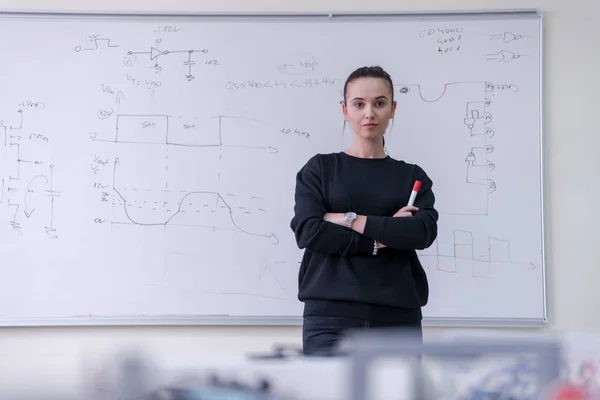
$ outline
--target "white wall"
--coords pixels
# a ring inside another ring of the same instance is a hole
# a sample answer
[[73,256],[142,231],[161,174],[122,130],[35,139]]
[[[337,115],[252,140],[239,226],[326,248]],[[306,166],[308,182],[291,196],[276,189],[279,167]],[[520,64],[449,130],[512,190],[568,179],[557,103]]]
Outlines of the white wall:
[[[600,158],[597,154],[600,144],[598,121],[600,86],[600,0],[310,0],[103,0],[0,0],[0,9],[66,10],[205,11],[382,11],[517,8],[538,8],[545,14],[545,157],[547,256],[550,324],[547,329],[600,332],[600,313],[594,309],[600,301],[600,237],[596,230],[600,223],[600,215],[595,206],[600,195]],[[74,328],[0,329],[0,377],[17,376],[14,371],[8,374],[8,368],[43,370],[45,377],[58,381],[72,379],[82,354],[128,344],[141,345],[156,353],[216,354],[236,354],[267,349],[274,343],[300,343],[300,327],[232,327],[144,328]],[[441,329],[426,329],[426,336],[436,335]]]

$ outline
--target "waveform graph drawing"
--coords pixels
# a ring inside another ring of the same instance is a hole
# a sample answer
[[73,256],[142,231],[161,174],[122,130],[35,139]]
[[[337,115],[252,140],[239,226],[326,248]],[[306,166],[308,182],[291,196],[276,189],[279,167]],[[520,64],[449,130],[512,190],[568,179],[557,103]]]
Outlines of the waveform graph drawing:
[[[165,231],[179,227],[198,228],[215,232],[229,232],[261,239],[266,243],[278,244],[279,238],[265,227],[268,216],[267,202],[259,196],[247,194],[247,190],[236,190],[237,181],[227,182],[220,171],[225,167],[221,161],[224,150],[232,146],[234,151],[239,151],[239,147],[256,154],[256,148],[223,144],[220,118],[210,119],[210,123],[193,119],[154,115],[119,115],[114,142],[116,156],[113,168],[113,196],[111,221],[114,226],[132,225],[140,227],[155,227]],[[194,141],[188,134],[187,129],[197,129]],[[268,157],[270,153],[259,148],[258,154]]]
[[243,117],[220,115],[204,118],[163,115],[141,114],[118,114],[115,133],[109,139],[93,139],[101,142],[150,144],[197,148],[240,149],[257,151],[263,154],[278,154],[278,149],[267,144],[274,130],[262,121]]
[[[467,274],[474,278],[493,279],[494,273],[502,270],[515,267],[522,270],[531,270],[537,268],[533,262],[525,262],[515,261],[511,255],[510,241],[494,237],[477,237],[472,232],[464,230],[453,230],[450,245],[452,251],[446,252],[440,249],[440,237],[427,249],[416,252],[424,268],[442,273]],[[476,241],[481,238],[481,242]]]
[[113,224],[134,224],[140,226],[163,226],[176,209],[176,204],[173,204],[172,196],[166,187],[166,172],[163,165],[155,160],[164,159],[164,150],[162,146],[152,145],[142,145],[120,144],[116,151],[119,156],[115,160],[113,168],[113,185],[112,220]]
[[119,225],[136,225],[142,227],[161,227],[165,229],[181,227],[192,227],[203,228],[215,231],[226,231],[263,238],[276,244],[279,239],[269,231],[258,229],[268,212],[263,200],[256,196],[238,196],[232,193],[221,193],[215,190],[189,189],[167,189],[167,181],[159,178],[168,174],[158,165],[153,172],[151,168],[144,168],[140,162],[124,162],[119,158],[114,171],[114,194],[112,223]]

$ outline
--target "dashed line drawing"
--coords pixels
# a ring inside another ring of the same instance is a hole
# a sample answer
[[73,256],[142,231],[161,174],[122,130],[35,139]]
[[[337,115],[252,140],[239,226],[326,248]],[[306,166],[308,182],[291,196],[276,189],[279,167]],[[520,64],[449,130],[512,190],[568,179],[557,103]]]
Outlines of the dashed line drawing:
[[159,64],[159,57],[177,54],[185,54],[188,56],[182,60],[182,65],[188,68],[185,77],[189,82],[195,79],[192,68],[197,63],[192,58],[194,54],[204,54],[208,53],[209,49],[195,49],[173,50],[160,50],[158,47],[163,40],[159,39],[155,41],[155,46],[150,47],[149,51],[128,51],[123,62],[125,66],[130,67],[136,64],[138,55],[148,55],[150,61],[154,63],[152,66],[157,74],[161,74],[163,69]]
[[50,176],[48,180],[49,185],[49,189],[46,191],[47,195],[50,199],[50,222],[48,226],[45,226],[46,232],[49,238],[57,238],[56,234],[56,230],[54,227],[54,203],[56,197],[60,196],[60,192],[55,190],[53,184],[53,170],[55,167],[55,165],[51,164],[49,166],[50,171],[49,172]]
[[472,278],[485,278],[489,279],[493,278],[492,273],[492,267],[504,264],[510,264],[528,269],[535,269],[536,266],[533,262],[525,263],[514,261],[511,257],[510,241],[490,236],[487,237],[487,248],[480,252],[475,248],[473,232],[464,230],[453,230],[453,250],[452,254],[442,254],[439,249],[439,244],[437,239],[429,249],[417,251],[418,256],[426,268],[448,273],[471,273]]
[[[142,226],[162,226],[166,229],[171,226],[208,228],[213,230],[226,230],[264,238],[271,240],[273,244],[279,244],[279,239],[275,234],[256,232],[243,228],[236,221],[236,214],[251,214],[247,207],[243,206],[234,207],[226,197],[230,198],[234,195],[222,195],[218,192],[198,191],[181,192],[174,195],[182,198],[176,202],[151,200],[149,205],[147,200],[127,200],[125,190],[115,187],[114,191],[117,197],[115,206],[122,210],[126,219],[116,219],[110,222],[116,224],[132,224]],[[148,198],[149,190],[145,190],[143,198]],[[184,221],[177,221],[180,216]],[[135,216],[136,210],[139,216]],[[148,217],[149,213],[154,215]],[[114,174],[118,176],[118,171]],[[263,208],[259,210],[265,212]]]
[[523,54],[519,54],[506,50],[502,50],[495,53],[493,53],[487,54],[487,59],[488,61],[492,61],[506,63],[510,62],[510,61],[518,59],[527,55]]
[[[433,121],[435,128],[430,131],[438,131],[440,126],[444,126],[448,131],[448,135],[441,142],[439,136],[433,137],[421,134],[394,148],[394,144],[388,145],[388,150],[404,159],[414,158],[417,163],[422,165],[437,183],[439,196],[439,212],[443,214],[458,215],[488,215],[489,196],[498,189],[492,175],[497,166],[491,159],[495,148],[491,142],[496,133],[491,126],[493,115],[489,110],[492,104],[490,96],[494,90],[494,85],[484,81],[447,82],[436,92],[426,94],[421,84],[397,84],[396,89],[405,101],[412,101],[412,107],[424,116],[434,113],[447,116],[448,122]],[[429,131],[424,125],[429,122],[415,115],[405,117],[407,125],[403,131]],[[464,180],[448,182],[447,174],[451,168],[451,176],[460,177],[460,170],[464,171]],[[434,163],[424,165],[422,160],[430,160],[432,152],[439,154]],[[396,123],[403,123],[402,116],[396,115]],[[439,152],[431,148],[432,144],[439,147]],[[456,152],[461,148],[465,149],[463,153]],[[453,151],[448,151],[449,146]]]
[[505,43],[509,43],[511,42],[520,40],[527,37],[519,34],[517,34],[510,32],[503,32],[505,33],[497,34],[493,34],[489,36],[489,39],[493,41],[501,41]]

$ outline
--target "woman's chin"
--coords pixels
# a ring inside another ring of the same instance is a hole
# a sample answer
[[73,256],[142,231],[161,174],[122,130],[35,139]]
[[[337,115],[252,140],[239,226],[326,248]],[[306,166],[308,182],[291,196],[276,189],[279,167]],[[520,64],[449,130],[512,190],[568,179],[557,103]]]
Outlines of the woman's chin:
[[362,130],[362,131],[358,133],[358,136],[365,140],[374,140],[379,139],[382,137],[383,133],[378,130]]

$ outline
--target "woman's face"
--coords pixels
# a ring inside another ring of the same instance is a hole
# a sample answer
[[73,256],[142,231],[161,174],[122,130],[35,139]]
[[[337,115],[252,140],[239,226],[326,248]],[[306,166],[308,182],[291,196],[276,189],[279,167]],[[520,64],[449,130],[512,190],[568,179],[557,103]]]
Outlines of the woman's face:
[[385,132],[389,124],[389,120],[394,116],[396,106],[396,102],[392,101],[392,89],[386,80],[379,78],[372,78],[360,78],[349,83],[347,87],[345,103],[341,105],[344,116],[344,119],[350,123],[354,133],[364,139],[371,140],[378,140]]

